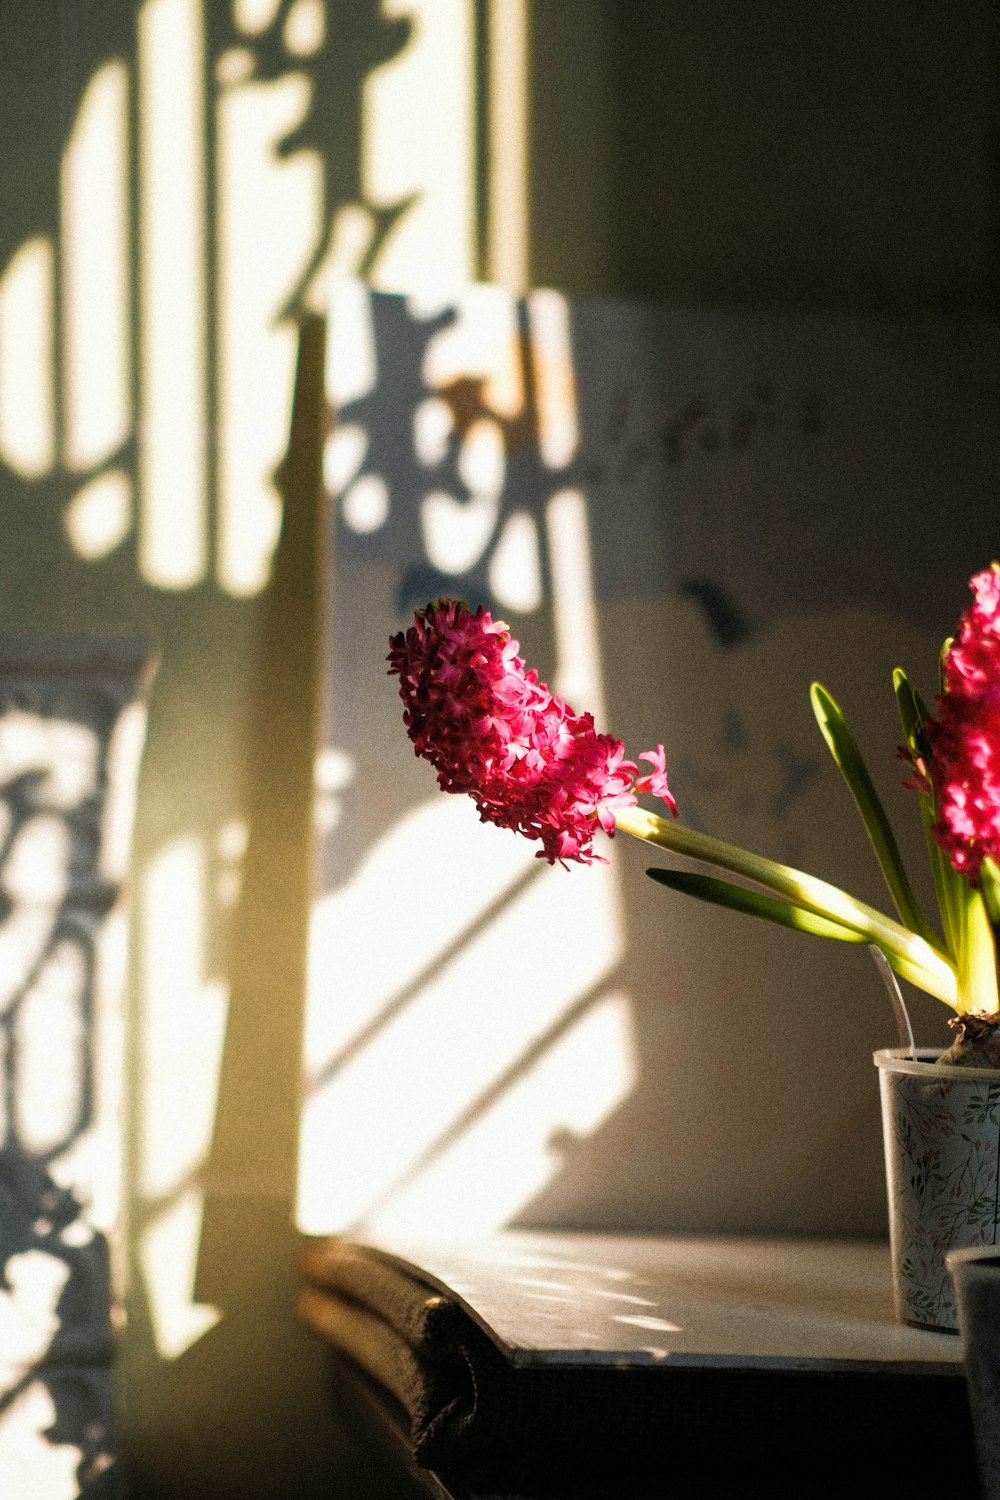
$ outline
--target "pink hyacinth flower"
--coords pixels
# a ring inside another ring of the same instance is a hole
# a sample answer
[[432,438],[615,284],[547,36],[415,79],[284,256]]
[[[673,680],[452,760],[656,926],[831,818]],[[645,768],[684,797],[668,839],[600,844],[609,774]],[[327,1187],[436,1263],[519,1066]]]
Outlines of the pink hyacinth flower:
[[675,815],[676,813],[676,803],[668,787],[666,769],[664,747],[660,743],[654,751],[640,752],[640,759],[649,761],[653,767],[653,771],[637,778],[634,789],[638,792],[647,792],[665,801]]
[[971,579],[974,602],[962,613],[956,637],[944,658],[944,690],[938,699],[938,717],[925,725],[930,751],[928,770],[935,797],[935,837],[955,868],[976,884],[984,856],[1000,860],[1000,565],[995,563]]
[[405,724],[416,753],[434,765],[442,790],[471,794],[483,820],[515,830],[543,845],[538,857],[562,864],[569,860],[588,864],[603,857],[593,852],[593,837],[599,826],[613,836],[616,809],[636,805],[636,792],[650,792],[676,811],[667,783],[663,746],[642,755],[654,769],[639,778],[637,765],[625,758],[623,742],[596,731],[591,714],[577,714],[527,669],[507,628],[480,606],[474,613],[458,601],[445,599],[417,612],[412,627],[390,639],[389,672],[399,677]]

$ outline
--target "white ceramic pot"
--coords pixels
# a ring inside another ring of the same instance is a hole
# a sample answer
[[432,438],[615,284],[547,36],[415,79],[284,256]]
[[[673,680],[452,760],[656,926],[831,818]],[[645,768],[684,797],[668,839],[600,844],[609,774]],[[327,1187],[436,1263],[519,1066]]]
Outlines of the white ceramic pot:
[[886,1049],[873,1055],[879,1070],[888,1195],[890,1237],[897,1316],[913,1326],[958,1332],[958,1314],[953,1284],[944,1257],[958,1248],[991,1246],[997,1243],[1000,1178],[1000,1070],[947,1066],[938,1062],[943,1049],[918,1049],[915,1062],[904,1049]]

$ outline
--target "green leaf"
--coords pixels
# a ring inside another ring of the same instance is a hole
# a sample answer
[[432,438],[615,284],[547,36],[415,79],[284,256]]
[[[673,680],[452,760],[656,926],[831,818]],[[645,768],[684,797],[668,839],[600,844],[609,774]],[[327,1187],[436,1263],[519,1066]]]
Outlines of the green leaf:
[[929,942],[935,941],[935,935],[917,903],[904,868],[896,840],[861,753],[837,703],[820,683],[811,684],[810,697],[817,723],[856,804],[902,922]]
[[763,918],[777,924],[823,937],[859,944],[868,942],[864,935],[837,922],[785,901],[768,896],[760,892],[706,875],[657,867],[647,869],[646,874],[659,884],[710,903]]
[[995,934],[982,891],[972,886],[960,875],[963,892],[959,941],[956,949],[957,1009],[960,1014],[968,1011],[994,1013],[1000,1008],[998,991]]
[[[992,858],[988,856],[983,859],[980,869],[980,889],[983,906],[987,917],[991,941],[986,960],[991,958],[994,978],[997,982],[997,956],[1000,951],[1000,868]],[[1000,1006],[1000,987],[998,987],[998,1006]]]
[[[946,949],[953,958],[957,956],[963,932],[964,881],[953,868],[934,837],[935,809],[933,795],[928,786],[928,791],[918,791],[921,820]],[[920,761],[926,766],[930,756],[925,727],[930,714],[926,703],[918,691],[912,687],[904,671],[898,668],[893,672],[893,681],[908,751],[915,762]]]
[[935,819],[933,800],[930,796],[919,794],[921,818],[946,948],[950,955],[955,958],[961,939],[961,915],[964,896],[964,880],[954,869],[935,838],[933,831]]
[[893,673],[893,684],[907,749],[913,758],[925,758],[927,749],[923,725],[927,715],[926,707],[918,692],[912,686],[902,668],[896,668]]
[[1000,927],[1000,868],[992,858],[988,856],[983,859],[980,871],[980,886],[988,917],[995,934]]

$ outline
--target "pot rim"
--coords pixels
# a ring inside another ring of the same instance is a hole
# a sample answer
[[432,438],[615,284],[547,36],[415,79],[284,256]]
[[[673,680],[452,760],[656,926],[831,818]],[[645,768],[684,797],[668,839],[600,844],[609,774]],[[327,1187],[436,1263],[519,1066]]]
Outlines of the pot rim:
[[969,1082],[990,1082],[1000,1085],[1000,1069],[950,1065],[942,1065],[938,1060],[946,1049],[942,1048],[916,1048],[916,1062],[912,1058],[908,1048],[897,1047],[877,1050],[873,1055],[874,1064],[879,1070],[922,1076],[927,1076],[929,1070],[933,1069],[933,1075],[942,1079],[965,1080]]

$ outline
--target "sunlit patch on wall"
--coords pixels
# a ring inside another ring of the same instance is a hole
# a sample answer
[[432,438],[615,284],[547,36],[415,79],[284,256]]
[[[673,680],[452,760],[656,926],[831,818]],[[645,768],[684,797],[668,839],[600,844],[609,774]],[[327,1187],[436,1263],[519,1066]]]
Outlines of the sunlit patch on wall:
[[499,495],[487,493],[460,499],[442,491],[432,491],[421,500],[420,513],[424,548],[431,563],[443,572],[457,574],[467,571],[479,558],[493,534],[499,514]]
[[[394,204],[416,194],[414,204],[390,237],[372,275],[373,283],[387,290],[409,291],[420,286],[457,289],[472,280],[475,272],[474,227],[474,126],[472,5],[466,0],[384,0],[383,11],[387,17],[412,17],[411,41],[399,54],[369,75],[365,85],[361,168],[365,199],[375,206]],[[430,100],[447,101],[444,108],[429,110]]]
[[0,1385],[6,1393],[15,1384],[18,1372],[42,1359],[60,1325],[56,1304],[69,1278],[69,1266],[57,1257],[37,1249],[13,1255],[5,1262],[4,1286],[0,1288]]
[[0,459],[26,479],[41,478],[52,466],[55,455],[54,356],[54,251],[51,239],[39,236],[26,241],[10,259],[0,279]]
[[480,418],[472,422],[465,433],[458,457],[458,475],[472,495],[479,497],[497,497],[503,488],[506,469],[504,437],[497,423],[489,418]]
[[[310,935],[310,993],[317,1001],[307,1011],[305,1063],[308,1088],[324,1081],[351,1045],[402,997],[420,987],[423,975],[432,970],[439,955],[455,949],[483,916],[507,900],[510,893],[543,873],[528,843],[479,824],[471,804],[457,798],[436,798],[418,804],[371,845],[351,882],[318,898],[313,907]],[[441,904],[433,881],[413,882],[406,874],[406,861],[415,848],[426,852],[428,861],[445,850],[471,847],[480,854],[488,848],[490,857],[471,859],[449,892],[449,902]],[[343,940],[346,933],[357,935],[349,944]]]
[[283,34],[284,47],[293,57],[308,57],[315,53],[323,44],[326,32],[326,17],[324,0],[295,0],[287,14]]
[[48,952],[19,1011],[13,1035],[17,1062],[15,1107],[19,1137],[31,1153],[44,1157],[70,1138],[79,1122],[85,1090],[84,1068],[86,1019],[83,1010],[87,979],[87,956],[79,944],[64,938]]
[[16,904],[55,907],[68,890],[70,834],[63,820],[56,814],[44,811],[24,821],[9,852],[3,878],[3,892]]
[[254,68],[254,55],[251,49],[241,47],[228,49],[216,60],[215,75],[217,82],[224,87],[233,86],[246,82],[252,77]]
[[491,0],[488,6],[489,134],[490,191],[489,196],[489,279],[520,294],[528,284],[527,252],[528,248],[528,25],[526,0]]
[[63,385],[65,413],[64,451],[69,468],[84,472],[103,462],[121,446],[131,430],[131,352],[128,323],[130,299],[130,259],[128,198],[129,76],[124,61],[105,63],[89,82],[63,154],[61,189],[62,193]]
[[329,833],[339,824],[342,814],[342,794],[352,782],[356,773],[356,767],[352,756],[330,745],[321,750],[317,756],[314,769],[314,817],[316,830],[322,834]]
[[254,594],[266,582],[280,523],[280,501],[272,478],[286,445],[295,352],[295,329],[278,315],[319,230],[321,163],[317,153],[303,150],[279,161],[276,145],[302,121],[311,101],[311,84],[305,76],[287,73],[274,83],[249,82],[222,90],[217,106],[219,235],[219,354],[217,375],[222,435],[219,454],[219,521],[217,579],[224,591],[237,595]]
[[[571,1009],[621,957],[621,922],[614,869],[595,866],[583,881],[538,863],[525,842],[480,825],[470,804],[444,798],[416,810],[375,848],[350,886],[319,903],[315,915],[311,975],[335,985],[334,1003],[310,1005],[307,1029],[307,1098],[303,1126],[300,1212],[304,1228],[341,1228],[356,1224],[404,1189],[467,1116],[476,1117],[534,1055],[550,1046]],[[444,909],[433,881],[413,886],[406,851],[416,848],[425,867],[463,870]],[[588,1099],[620,1098],[618,1073],[604,1055],[605,1085],[584,1080]],[[560,939],[567,898],[572,898],[579,939],[569,951]],[[355,1147],[339,1156],[336,1174],[322,1168],[332,1140],[355,1141]],[[510,961],[527,947],[529,963]]]
[[[107,779],[110,790],[120,787],[132,788],[136,785],[146,732],[146,705],[140,701],[126,706],[113,730],[107,752]],[[116,882],[125,879],[130,865],[136,806],[135,795],[125,796],[120,794],[107,796],[102,819],[100,872],[103,878]]]
[[525,512],[515,512],[508,517],[490,561],[488,573],[490,586],[502,606],[521,613],[529,613],[539,608],[542,602],[542,580],[537,527],[533,518]]
[[390,506],[390,493],[387,483],[380,475],[370,474],[362,477],[350,486],[343,498],[342,513],[346,524],[354,531],[360,534],[370,533],[377,530],[385,524],[389,516]]
[[554,620],[559,667],[557,677],[559,690],[570,703],[586,703],[599,729],[603,727],[605,715],[599,652],[599,629],[592,586],[592,568],[586,498],[577,488],[559,490],[547,503],[546,512],[553,594],[555,603]]
[[208,564],[206,284],[204,42],[200,0],[146,0],[138,17],[139,218],[140,377],[141,442],[139,446],[140,495],[139,560],[142,574],[159,588],[184,589],[202,580]]
[[579,440],[575,375],[572,353],[569,305],[565,296],[552,290],[543,289],[532,292],[527,300],[531,337],[531,355],[539,413],[539,443],[542,459],[549,468],[557,470],[570,463],[576,452]]
[[414,448],[418,461],[426,467],[433,467],[442,462],[447,452],[454,425],[453,414],[444,400],[432,396],[421,401],[413,412],[413,434]]
[[454,1234],[470,1236],[503,1227],[567,1162],[566,1151],[595,1132],[635,1086],[636,1074],[630,1007],[626,998],[615,993],[598,999],[561,1037],[517,1075],[510,1087],[386,1204],[375,1209],[365,1228],[375,1234],[417,1235],[430,1225],[446,1223]]
[[38,1379],[18,1392],[0,1420],[0,1468],[10,1495],[45,1496],[47,1500],[73,1500],[80,1494],[77,1473],[83,1450],[70,1443],[51,1442],[45,1435],[52,1430],[57,1420],[55,1404],[47,1387]]
[[[27,710],[13,709],[0,716],[0,775],[13,776],[30,771],[41,777],[45,797],[49,804],[68,811],[93,791],[98,773],[100,745],[97,735],[88,725],[44,716]],[[56,877],[60,893],[64,889],[62,876],[44,875],[43,856],[37,860],[38,870],[36,882]],[[13,878],[9,863],[5,868],[4,881],[7,888]],[[39,889],[34,881],[31,889]]]
[[369,440],[365,429],[352,422],[337,426],[327,442],[324,452],[324,479],[328,492],[335,497],[343,495],[360,468],[367,452]]
[[203,977],[207,921],[208,863],[201,840],[193,835],[172,841],[151,860],[142,875],[140,916],[143,936],[143,1001],[142,1042],[144,1099],[141,1187],[148,1198],[176,1191],[204,1161],[210,1143],[228,1001],[223,984]]
[[191,1189],[174,1198],[147,1223],[141,1234],[140,1257],[145,1277],[157,1350],[164,1359],[176,1359],[220,1321],[221,1313],[216,1307],[194,1301],[198,1249],[202,1237],[203,1195]]
[[374,334],[368,288],[359,280],[345,278],[334,283],[330,289],[329,318],[332,334],[327,343],[326,386],[328,395],[336,410],[371,393],[376,381]]
[[66,507],[63,519],[68,538],[78,555],[90,561],[95,561],[108,555],[120,545],[129,533],[132,523],[132,485],[129,476],[121,469],[111,469],[98,475],[78,490]]
[[247,35],[255,35],[266,30],[275,18],[280,8],[281,0],[233,0],[233,15],[236,26]]
[[[140,901],[143,977],[141,1034],[142,1096],[139,1186],[145,1216],[140,1231],[141,1257],[159,1350],[166,1357],[174,1357],[217,1320],[216,1311],[193,1303],[194,1276],[200,1239],[203,1194],[197,1182],[211,1143],[228,1006],[228,993],[221,981],[204,978],[210,878],[208,851],[203,841],[193,835],[172,841],[157,853],[141,874]],[[241,830],[225,825],[216,841],[231,859],[237,855]]]

